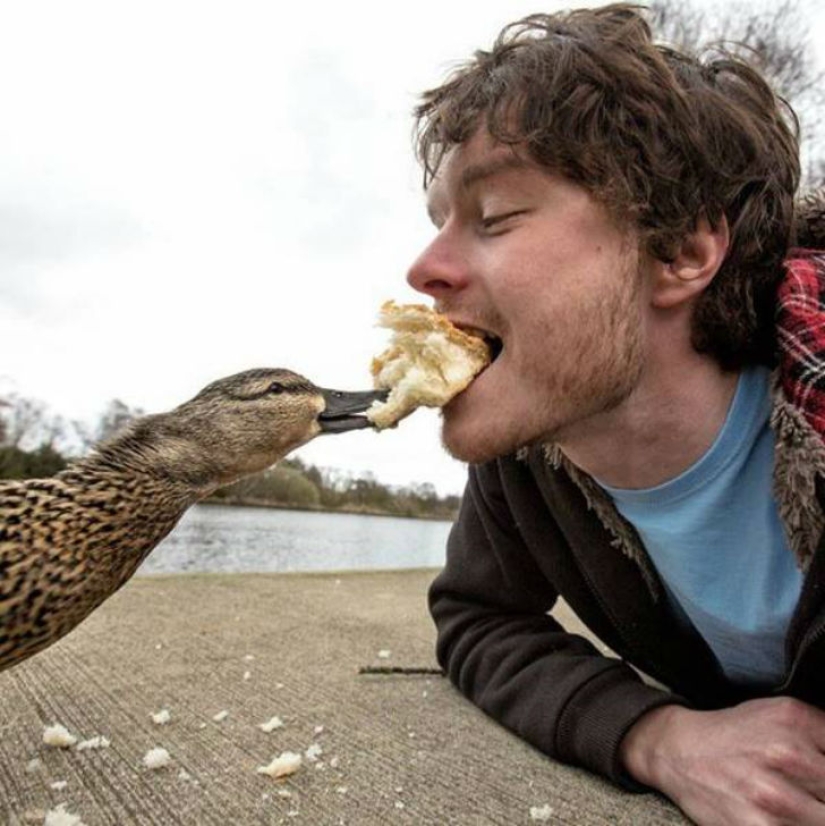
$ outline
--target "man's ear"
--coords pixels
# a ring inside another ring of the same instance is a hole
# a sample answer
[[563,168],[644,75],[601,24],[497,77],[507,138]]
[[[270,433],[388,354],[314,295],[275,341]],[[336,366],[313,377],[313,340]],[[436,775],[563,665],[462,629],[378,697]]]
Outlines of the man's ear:
[[716,227],[712,227],[706,217],[702,216],[697,220],[695,229],[685,236],[678,248],[675,256],[671,262],[658,262],[655,275],[651,301],[654,306],[661,309],[667,309],[675,307],[698,296],[707,286],[719,270],[725,258],[729,244],[729,230],[727,220],[723,214]]

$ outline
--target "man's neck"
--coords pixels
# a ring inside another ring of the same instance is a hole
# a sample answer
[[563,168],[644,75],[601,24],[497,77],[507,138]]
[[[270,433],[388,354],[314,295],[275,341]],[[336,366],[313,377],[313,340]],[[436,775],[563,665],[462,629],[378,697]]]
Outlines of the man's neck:
[[577,466],[603,483],[617,488],[636,489],[653,487],[674,478],[693,464],[709,449],[723,425],[736,389],[738,373],[725,372],[710,358],[691,352],[675,370],[673,362],[667,370],[648,365],[631,395],[616,408],[578,423],[559,437],[557,442],[567,457]]

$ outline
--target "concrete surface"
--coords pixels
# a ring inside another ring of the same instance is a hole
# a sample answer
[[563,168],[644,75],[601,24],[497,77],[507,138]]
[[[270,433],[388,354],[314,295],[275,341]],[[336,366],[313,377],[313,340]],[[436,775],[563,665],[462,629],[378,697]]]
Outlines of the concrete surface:
[[[46,811],[61,804],[87,826],[297,824],[416,824],[587,824],[608,826],[687,823],[678,810],[656,795],[629,795],[582,771],[554,763],[483,716],[438,675],[359,676],[359,666],[434,666],[432,629],[424,601],[432,571],[307,575],[189,575],[136,578],[63,641],[0,676],[0,823],[44,823]],[[283,751],[303,752],[315,742],[324,750],[315,763],[306,761],[297,773],[278,782],[255,771]],[[42,744],[44,726],[60,722],[82,740],[104,734],[112,744],[99,750],[54,749]],[[171,766],[150,772],[141,763],[148,749],[160,746],[170,751]],[[277,714],[285,725],[267,735],[257,727]],[[172,719],[165,727],[154,724],[149,713],[168,708]],[[548,821],[533,820],[531,806],[552,809]],[[221,723],[212,718],[223,709],[229,714]]]

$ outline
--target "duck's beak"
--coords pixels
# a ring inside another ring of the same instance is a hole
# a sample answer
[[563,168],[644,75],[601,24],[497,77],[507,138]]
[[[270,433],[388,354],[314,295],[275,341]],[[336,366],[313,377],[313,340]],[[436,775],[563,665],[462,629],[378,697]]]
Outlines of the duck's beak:
[[320,391],[325,401],[325,409],[319,414],[318,419],[322,432],[338,433],[356,429],[361,429],[373,426],[371,422],[364,416],[359,414],[367,410],[373,402],[386,400],[389,391],[346,392],[336,390],[322,389]]

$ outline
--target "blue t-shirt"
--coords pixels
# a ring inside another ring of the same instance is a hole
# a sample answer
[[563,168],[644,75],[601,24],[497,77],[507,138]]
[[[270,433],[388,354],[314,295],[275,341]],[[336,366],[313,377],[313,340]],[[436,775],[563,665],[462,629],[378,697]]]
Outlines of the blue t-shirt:
[[801,592],[802,576],[786,539],[773,493],[774,435],[769,425],[770,407],[769,370],[759,367],[743,371],[725,421],[712,446],[695,464],[673,479],[650,489],[616,489],[603,484],[621,514],[636,528],[673,601],[709,644],[730,680],[742,683],[777,685],[786,671],[784,641],[790,619]]

